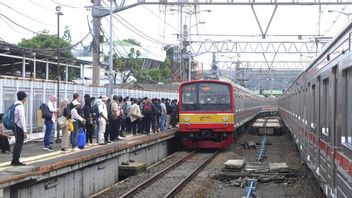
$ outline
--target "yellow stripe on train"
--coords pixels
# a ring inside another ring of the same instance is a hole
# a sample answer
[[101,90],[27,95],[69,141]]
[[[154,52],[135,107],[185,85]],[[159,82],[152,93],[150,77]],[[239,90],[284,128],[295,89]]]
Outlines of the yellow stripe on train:
[[217,114],[216,113],[212,114],[180,114],[179,117],[179,122],[182,123],[186,123],[184,122],[191,123],[222,123],[226,122],[229,123],[233,123],[234,121],[234,116],[233,114],[225,113],[221,113]]

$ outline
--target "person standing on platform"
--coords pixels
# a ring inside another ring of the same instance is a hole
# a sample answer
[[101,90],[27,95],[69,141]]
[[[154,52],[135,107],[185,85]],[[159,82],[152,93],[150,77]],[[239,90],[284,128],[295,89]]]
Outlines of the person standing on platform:
[[91,104],[91,100],[90,97],[85,97],[85,102],[84,106],[82,110],[83,110],[83,116],[86,120],[86,124],[85,126],[87,135],[86,138],[86,142],[89,146],[89,144],[93,144],[93,137],[95,121],[94,120],[94,112]]
[[160,117],[159,124],[160,131],[163,131],[165,128],[165,123],[167,112],[165,104],[164,105],[165,99],[163,98],[162,97],[160,105],[161,109],[161,113]]
[[137,131],[137,127],[138,123],[142,117],[142,116],[139,105],[137,104],[139,99],[135,98],[131,101],[133,101],[133,103],[130,108],[129,116],[131,121],[131,129],[133,133],[134,136],[136,136]]
[[144,131],[146,135],[148,135],[150,134],[150,130],[151,126],[152,118],[154,115],[153,111],[155,111],[154,105],[152,103],[150,98],[146,98],[145,104],[143,106],[144,123]]
[[106,131],[106,126],[109,121],[108,117],[107,106],[106,106],[108,98],[106,97],[108,96],[103,95],[101,98],[102,103],[101,101],[98,105],[99,120],[99,128],[98,139],[98,143],[99,145],[103,145],[106,144],[106,139],[105,141],[104,135]]
[[12,153],[11,152],[10,148],[9,139],[12,138],[8,135],[4,133],[4,128],[2,122],[2,120],[3,114],[0,114],[0,145],[1,153],[8,154]]
[[24,104],[26,100],[27,96],[25,92],[21,91],[17,92],[17,100],[15,103],[16,106],[14,111],[15,129],[14,128],[15,139],[16,139],[14,148],[13,153],[13,158],[11,162],[11,165],[16,166],[22,166],[26,164],[24,164],[19,161],[24,141],[27,137],[27,131],[26,124],[25,111]]
[[[50,146],[53,144],[55,131],[55,123],[57,119],[57,114],[58,110],[56,107],[56,100],[57,100],[56,96],[52,95],[53,96],[50,96],[48,101],[47,104],[46,103],[48,109],[51,114],[51,118],[45,118],[45,122],[44,122],[46,127],[45,131],[44,140],[44,146],[43,150],[48,151],[53,151],[52,147]],[[45,108],[44,106],[43,108]]]
[[62,116],[66,118],[66,125],[61,128],[62,133],[61,150],[61,151],[66,152],[68,151],[69,147],[69,141],[68,124],[68,120],[71,119],[71,115],[70,111],[71,111],[68,106],[68,102],[65,98],[60,104],[60,109],[59,114],[60,118]]
[[76,100],[75,99],[72,103],[73,108],[71,110],[71,114],[73,122],[73,127],[74,129],[72,133],[71,138],[72,150],[74,151],[78,150],[77,140],[79,127],[79,122],[83,124],[84,126],[85,122],[85,119],[78,114],[78,108],[80,108],[80,103]]
[[118,137],[118,132],[120,124],[119,121],[120,123],[119,115],[120,117],[120,111],[118,105],[118,96],[114,95],[113,98],[113,100],[111,104],[111,114],[109,118],[110,124],[111,134],[111,141],[115,141],[119,140]]

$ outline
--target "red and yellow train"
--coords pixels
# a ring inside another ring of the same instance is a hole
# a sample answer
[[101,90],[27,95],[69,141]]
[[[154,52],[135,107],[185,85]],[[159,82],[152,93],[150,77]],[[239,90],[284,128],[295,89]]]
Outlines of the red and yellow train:
[[256,96],[248,90],[240,86],[230,82],[215,80],[197,80],[184,83],[181,84],[179,88],[179,131],[184,145],[189,148],[224,148],[231,145],[234,137],[233,134],[236,128],[248,121],[260,112],[262,106],[266,99]]

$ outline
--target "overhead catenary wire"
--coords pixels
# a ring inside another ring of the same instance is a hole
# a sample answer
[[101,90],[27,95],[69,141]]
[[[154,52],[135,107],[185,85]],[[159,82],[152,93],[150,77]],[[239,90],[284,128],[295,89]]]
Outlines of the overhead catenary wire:
[[0,18],[8,27],[9,27],[14,31],[20,34],[26,34],[22,32],[20,32],[11,26],[8,22],[8,21],[1,17]]
[[[129,22],[119,15],[115,13],[115,15],[113,15],[114,19],[115,19],[125,27],[134,33],[143,38],[151,42],[158,44],[164,45],[165,43],[162,42],[156,39],[151,37],[131,24]],[[120,20],[115,16],[117,16],[122,20]],[[106,5],[107,5],[104,1],[103,3]],[[123,21],[125,22],[122,22]]]
[[143,4],[143,8],[144,8],[148,11],[154,16],[158,19],[162,21],[162,22],[166,24],[173,29],[177,31],[178,31],[178,29],[174,27],[174,26],[169,23],[164,19],[161,18],[157,15],[151,10],[145,6]]
[[40,23],[40,24],[52,27],[54,27],[54,25],[49,24],[42,21],[36,19],[27,15],[26,15],[10,6],[2,2],[0,2],[0,4],[4,6],[17,13],[18,14],[19,14],[33,21]]
[[70,5],[64,4],[55,0],[51,0],[52,2],[58,5],[62,5],[61,6],[73,9],[80,9],[85,7],[79,7]]
[[23,29],[24,29],[32,33],[37,34],[47,34],[43,32],[38,32],[25,27],[22,25],[21,25],[14,21],[10,19],[10,18],[5,15],[0,13],[0,17],[2,17],[6,19],[17,26],[22,28]]

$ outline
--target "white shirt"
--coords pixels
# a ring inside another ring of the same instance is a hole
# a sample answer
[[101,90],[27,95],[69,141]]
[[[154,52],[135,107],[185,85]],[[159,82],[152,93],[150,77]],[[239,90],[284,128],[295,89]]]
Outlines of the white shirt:
[[50,112],[52,112],[52,121],[55,123],[57,119],[57,112],[56,103],[54,103],[49,100],[47,103],[48,107]]
[[78,121],[82,121],[85,119],[81,117],[78,113],[76,108],[74,107],[71,111],[72,120],[73,119],[76,121],[80,120]]
[[[107,108],[105,103],[104,102],[100,102],[98,105],[98,111],[100,115],[103,114],[107,119]],[[101,122],[106,122],[106,121],[101,115],[99,118],[100,123]]]
[[25,112],[24,106],[22,102],[20,101],[16,101],[15,104],[19,104],[19,105],[15,107],[14,117],[15,123],[19,127],[26,133],[27,131],[26,125]]
[[166,115],[167,111],[166,112],[166,107],[164,103],[160,103],[161,109],[161,115]]

